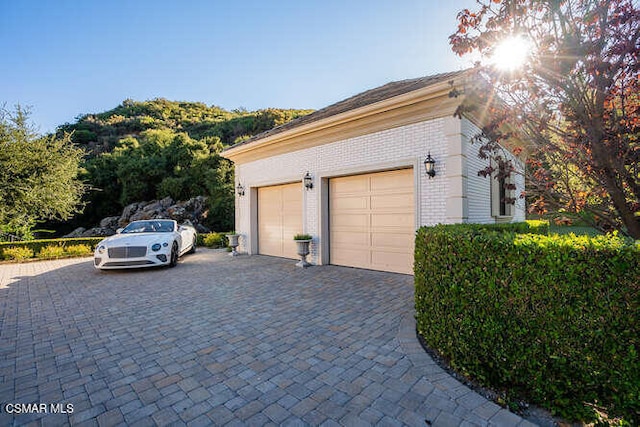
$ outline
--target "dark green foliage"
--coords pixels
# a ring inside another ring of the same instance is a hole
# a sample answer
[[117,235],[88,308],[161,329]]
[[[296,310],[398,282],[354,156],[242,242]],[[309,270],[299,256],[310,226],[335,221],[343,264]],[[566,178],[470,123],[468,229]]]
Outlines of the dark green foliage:
[[78,177],[80,171],[79,166],[84,152],[72,144],[68,135],[63,134],[59,137],[39,135],[29,122],[29,111],[17,106],[14,112],[7,111],[0,107],[0,231],[17,235],[23,238],[32,238],[32,230],[37,224],[47,220],[65,220],[82,209],[81,197],[86,188]]
[[417,233],[415,252],[415,299],[418,330],[430,347],[448,359],[452,367],[489,386],[506,391],[511,397],[519,396],[541,405],[570,420],[593,420],[595,414],[591,405],[603,408],[610,416],[623,417],[626,422],[637,425],[640,421],[640,246],[614,236],[597,236],[518,234],[510,230],[528,226],[487,226],[454,225],[422,228]]
[[139,102],[128,99],[114,109],[99,114],[87,114],[79,116],[76,123],[63,125],[58,128],[59,135],[73,132],[73,142],[88,146],[92,154],[111,151],[122,137],[135,136],[144,131],[152,129],[185,132],[191,139],[201,140],[207,137],[218,137],[224,146],[232,145],[237,139],[245,135],[251,136],[312,112],[312,110],[268,109],[251,112],[244,110],[227,111],[217,106],[211,106],[198,102],[179,102],[158,98],[153,100]]
[[38,254],[46,253],[49,247],[70,248],[65,254],[73,255],[79,245],[86,245],[93,251],[98,243],[105,238],[101,237],[91,237],[89,238],[46,239],[15,242],[0,242],[0,260],[13,259],[12,250],[28,252],[30,256],[25,258],[38,257]]
[[[151,101],[139,102],[127,100],[113,110],[98,114],[90,114],[79,117],[76,123],[63,125],[57,131],[72,133],[73,141],[86,147],[88,152],[82,177],[92,188],[85,197],[86,207],[84,213],[65,226],[67,232],[78,226],[91,227],[105,217],[119,215],[124,207],[131,203],[159,199],[169,196],[177,201],[201,195],[207,197],[208,213],[205,226],[215,230],[234,228],[234,180],[232,163],[218,155],[224,147],[306,114],[312,110],[288,110],[270,109],[254,112],[240,111],[228,112],[218,107],[192,102],[174,102],[163,99],[156,99]],[[56,224],[48,224],[52,228],[56,228]]]

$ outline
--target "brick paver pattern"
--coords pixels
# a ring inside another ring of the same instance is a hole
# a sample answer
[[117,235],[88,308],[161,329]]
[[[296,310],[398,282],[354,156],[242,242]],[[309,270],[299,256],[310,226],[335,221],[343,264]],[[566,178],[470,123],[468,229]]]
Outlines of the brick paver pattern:
[[[481,397],[444,372],[422,349],[416,338],[413,316],[413,280],[411,276],[333,266],[295,268],[295,261],[263,256],[229,257],[225,252],[204,249],[183,258],[176,268],[98,272],[88,258],[0,265],[0,425],[256,425],[324,425],[501,426],[532,425]],[[11,403],[73,404],[73,413],[6,413]]]

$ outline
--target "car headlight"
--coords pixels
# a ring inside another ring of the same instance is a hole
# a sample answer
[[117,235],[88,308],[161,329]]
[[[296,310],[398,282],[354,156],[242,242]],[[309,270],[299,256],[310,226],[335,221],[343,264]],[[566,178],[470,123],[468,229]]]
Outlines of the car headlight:
[[105,252],[106,248],[104,245],[100,245],[98,248],[98,253],[103,254]]
[[161,244],[157,243],[151,246],[152,251],[159,251],[161,248]]

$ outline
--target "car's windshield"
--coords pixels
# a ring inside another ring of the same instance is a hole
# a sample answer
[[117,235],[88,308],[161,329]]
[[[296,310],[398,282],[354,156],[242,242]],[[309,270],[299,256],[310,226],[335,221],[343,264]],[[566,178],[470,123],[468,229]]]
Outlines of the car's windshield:
[[173,221],[166,221],[150,220],[148,221],[136,221],[131,223],[125,227],[122,231],[122,233],[136,233],[159,232],[173,232]]

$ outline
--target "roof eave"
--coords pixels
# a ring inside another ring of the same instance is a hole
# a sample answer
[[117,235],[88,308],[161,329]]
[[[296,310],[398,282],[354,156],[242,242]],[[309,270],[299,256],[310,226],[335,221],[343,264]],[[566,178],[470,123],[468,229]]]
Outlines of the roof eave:
[[[418,102],[441,98],[448,98],[451,90],[451,84],[449,78],[419,89],[374,103],[292,128],[276,134],[267,136],[248,143],[230,147],[224,150],[221,155],[235,162],[239,159],[244,158],[252,152],[266,149],[273,145],[286,143],[292,140],[318,132],[325,131],[338,126],[371,116],[398,109]],[[450,107],[443,111],[442,117],[451,114]],[[461,102],[463,98],[461,97],[456,100]]]

